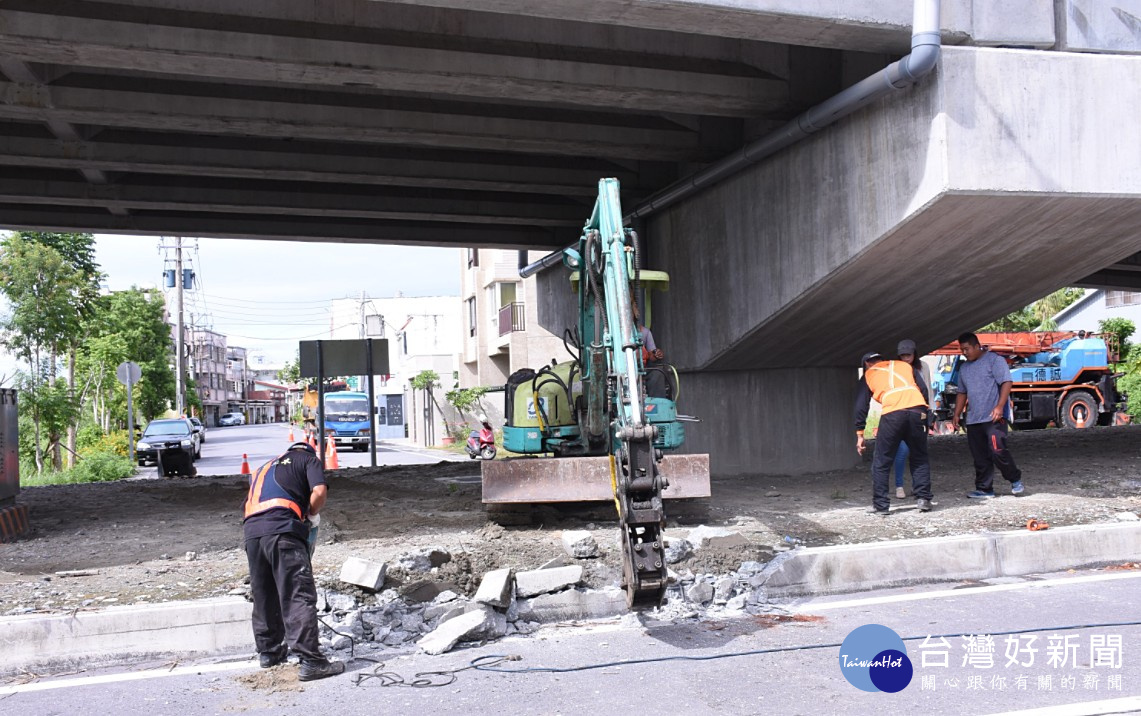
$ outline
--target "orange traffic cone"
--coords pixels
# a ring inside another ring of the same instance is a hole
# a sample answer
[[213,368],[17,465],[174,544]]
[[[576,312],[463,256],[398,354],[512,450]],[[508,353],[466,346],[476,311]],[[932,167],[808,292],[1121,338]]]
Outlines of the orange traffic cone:
[[248,458],[247,454],[243,453],[243,457],[240,474],[245,475],[250,475],[251,471],[248,462]]
[[1082,407],[1079,406],[1071,413],[1075,419],[1074,427],[1078,429],[1085,428],[1086,426],[1086,410]]
[[326,454],[326,469],[335,469],[339,468],[339,462],[338,455],[334,438],[330,435],[327,440],[325,448]]
[[288,439],[291,444],[295,442],[294,431],[292,423],[291,422],[289,429]]

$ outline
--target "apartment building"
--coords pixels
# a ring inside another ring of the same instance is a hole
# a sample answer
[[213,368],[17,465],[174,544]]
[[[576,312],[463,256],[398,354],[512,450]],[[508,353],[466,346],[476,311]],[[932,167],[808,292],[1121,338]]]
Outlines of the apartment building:
[[[561,338],[540,326],[537,319],[537,291],[535,278],[521,279],[517,273],[520,267],[543,256],[547,252],[528,252],[488,249],[469,249],[461,260],[461,297],[463,301],[463,340],[459,382],[461,387],[483,386],[492,388],[503,386],[511,374],[522,368],[536,368],[553,360],[560,362],[570,359]],[[502,394],[494,393],[483,402],[494,422],[502,422]],[[566,291],[571,291],[568,279]]]

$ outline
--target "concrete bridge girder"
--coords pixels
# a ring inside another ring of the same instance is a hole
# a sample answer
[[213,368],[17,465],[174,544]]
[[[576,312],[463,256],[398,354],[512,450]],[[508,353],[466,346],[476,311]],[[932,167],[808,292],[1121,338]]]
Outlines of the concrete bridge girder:
[[[887,100],[651,220],[646,230],[652,264],[670,272],[675,287],[655,307],[662,331],[681,339],[671,357],[689,370],[733,370],[790,365],[850,365],[864,350],[891,348],[903,332],[930,347],[1141,250],[1141,169],[1136,142],[1124,130],[1141,111],[1141,59],[948,47],[933,80]],[[778,351],[771,348],[773,334],[780,336]]]

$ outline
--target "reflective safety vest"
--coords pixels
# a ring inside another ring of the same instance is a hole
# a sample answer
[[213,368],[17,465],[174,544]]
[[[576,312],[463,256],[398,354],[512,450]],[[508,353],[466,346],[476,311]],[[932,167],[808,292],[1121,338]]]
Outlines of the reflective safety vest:
[[305,510],[277,481],[275,477],[275,469],[279,462],[291,453],[287,452],[278,458],[274,459],[262,466],[254,473],[250,475],[250,486],[244,510],[244,518],[267,511],[274,508],[284,508],[292,510],[299,520],[305,521]]
[[907,408],[927,405],[920,390],[917,386],[912,365],[902,361],[893,360],[878,362],[865,371],[865,379],[875,400],[880,403],[884,414]]

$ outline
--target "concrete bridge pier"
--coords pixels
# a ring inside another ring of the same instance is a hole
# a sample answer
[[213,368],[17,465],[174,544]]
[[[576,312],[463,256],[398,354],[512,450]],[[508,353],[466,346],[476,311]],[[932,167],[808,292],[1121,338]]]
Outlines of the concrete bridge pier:
[[703,423],[686,425],[686,452],[709,453],[711,473],[719,477],[743,474],[802,474],[836,469],[837,464],[853,464],[858,460],[851,411],[857,376],[855,366],[768,369],[686,373],[681,375],[679,409],[681,413],[701,418]]

